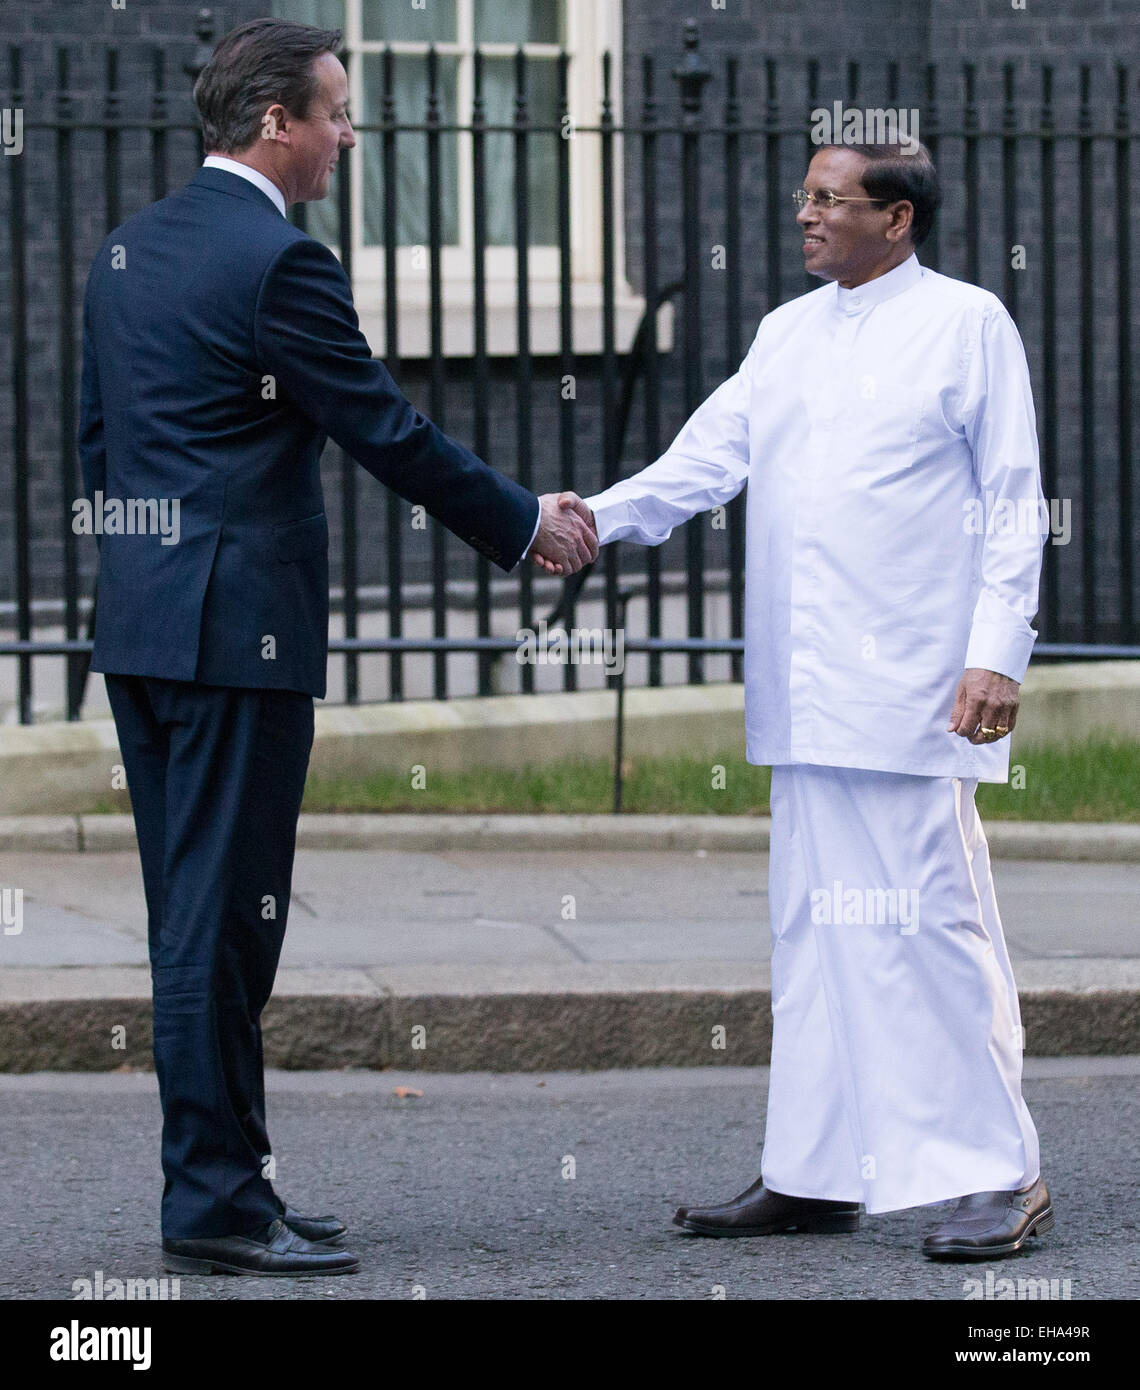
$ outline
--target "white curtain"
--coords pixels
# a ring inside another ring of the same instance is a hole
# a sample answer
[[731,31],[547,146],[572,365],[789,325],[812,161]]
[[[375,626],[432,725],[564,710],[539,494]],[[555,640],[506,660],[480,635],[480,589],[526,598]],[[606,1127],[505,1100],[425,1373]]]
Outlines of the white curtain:
[[518,43],[556,43],[560,41],[559,0],[474,0],[475,43],[505,42]]
[[[474,36],[476,43],[561,43],[561,0],[474,0]],[[545,132],[533,134],[528,141],[530,244],[553,244],[557,237],[557,152],[560,136]],[[488,238],[491,245],[514,245],[515,238],[514,158],[513,135],[502,133],[487,136],[487,186]],[[526,80],[529,120],[532,125],[555,126],[558,120],[558,68],[555,60],[533,59],[528,61]],[[484,91],[488,125],[510,125],[514,122],[515,70],[513,59],[495,58],[484,61]]]
[[[423,133],[401,132],[397,136],[397,241],[399,245],[426,245],[428,240],[428,141]],[[378,245],[383,243],[383,137],[377,132],[365,132],[358,137],[363,167],[362,207],[365,245]],[[424,124],[427,115],[428,81],[426,56],[398,55],[393,62],[393,80],[396,121],[400,124]],[[441,172],[444,245],[458,241],[458,144],[454,133],[441,136]],[[362,56],[363,98],[363,122],[378,125],[382,114],[382,55],[371,54]],[[438,67],[439,117],[444,124],[456,124],[456,58],[440,57]]]

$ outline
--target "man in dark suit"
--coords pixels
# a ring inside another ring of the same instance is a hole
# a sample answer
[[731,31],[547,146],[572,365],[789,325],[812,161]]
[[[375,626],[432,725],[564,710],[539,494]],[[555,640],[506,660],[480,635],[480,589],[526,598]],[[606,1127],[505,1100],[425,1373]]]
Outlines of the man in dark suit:
[[508,572],[526,555],[549,573],[572,573],[597,555],[596,541],[579,516],[503,477],[442,433],[405,400],[359,330],[348,279],[331,252],[286,221],[287,205],[325,197],[339,152],[353,145],[339,33],[267,18],[242,25],[223,38],[194,88],[209,158],[187,187],[136,214],[109,235],[92,266],[86,291],[79,447],[86,492],[97,511],[175,518],[175,526],[106,525],[102,536],[93,669],[104,672],[130,791],[146,891],[154,998],[154,1052],[163,1110],[163,1251],[167,1267],[178,1272],[339,1273],[358,1268],[337,1218],[300,1216],[274,1192],[265,1117],[260,1015],[272,989],[287,917],[297,821],[313,734],[313,698],[326,694],[329,538],[317,461],[329,435],[372,474]]

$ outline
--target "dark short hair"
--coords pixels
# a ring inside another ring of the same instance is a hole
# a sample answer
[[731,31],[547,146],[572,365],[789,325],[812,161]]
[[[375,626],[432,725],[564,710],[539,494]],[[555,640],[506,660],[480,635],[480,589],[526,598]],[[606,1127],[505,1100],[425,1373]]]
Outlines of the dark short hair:
[[197,79],[193,94],[200,118],[206,152],[236,153],[245,150],[261,135],[263,116],[268,107],[279,102],[294,118],[305,119],[319,87],[313,69],[314,60],[325,52],[337,53],[342,43],[342,30],[328,30],[277,18],[258,18],[239,25],[223,37]]
[[941,191],[937,172],[928,149],[920,143],[913,150],[895,141],[877,144],[855,144],[846,147],[865,157],[868,162],[861,171],[860,182],[869,197],[887,203],[905,199],[911,202],[914,210],[911,226],[911,239],[916,248],[924,242],[932,229],[936,212],[941,203]]

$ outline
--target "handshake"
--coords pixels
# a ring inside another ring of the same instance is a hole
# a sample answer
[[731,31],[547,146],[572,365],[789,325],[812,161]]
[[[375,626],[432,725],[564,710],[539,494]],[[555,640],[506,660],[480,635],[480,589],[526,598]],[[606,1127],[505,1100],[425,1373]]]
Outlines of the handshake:
[[541,509],[539,527],[527,555],[541,569],[550,574],[574,574],[597,559],[599,548],[593,514],[583,499],[572,491],[556,494],[546,494],[539,497]]

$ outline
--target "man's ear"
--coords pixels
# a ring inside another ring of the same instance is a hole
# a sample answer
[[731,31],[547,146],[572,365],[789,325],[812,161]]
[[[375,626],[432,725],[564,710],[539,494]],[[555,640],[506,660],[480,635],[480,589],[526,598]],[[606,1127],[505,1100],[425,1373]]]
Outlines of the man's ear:
[[909,235],[913,221],[913,204],[908,200],[900,200],[893,205],[891,212],[891,219],[886,232],[887,238],[892,241],[898,241]]
[[281,103],[276,103],[267,109],[262,119],[261,139],[279,141],[286,144],[290,143],[288,132],[285,128],[288,118],[288,113]]

